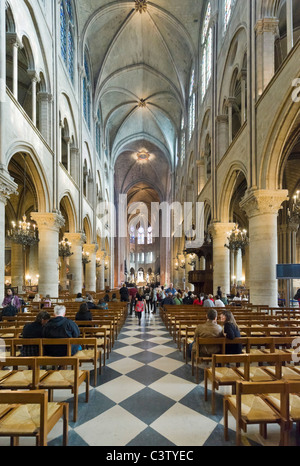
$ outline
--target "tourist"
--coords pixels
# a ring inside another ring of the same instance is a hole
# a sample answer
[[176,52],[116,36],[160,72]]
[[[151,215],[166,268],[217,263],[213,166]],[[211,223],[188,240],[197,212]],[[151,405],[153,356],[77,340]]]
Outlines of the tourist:
[[[70,320],[65,317],[66,311],[65,306],[54,306],[54,317],[49,320],[43,327],[43,333],[42,331],[43,338],[52,338],[56,339],[63,338],[80,338],[80,332],[79,328],[76,323]],[[67,356],[67,352],[66,345],[45,345],[44,350],[44,355],[47,356],[59,357],[60,356]],[[76,354],[80,349],[80,345],[72,345],[71,354],[72,356]]]
[[137,318],[138,316],[139,325],[141,325],[141,323],[142,313],[144,312],[146,303],[142,289],[139,289],[138,293],[136,294],[135,303],[135,311]]
[[124,283],[119,292],[120,292],[120,298],[121,302],[129,302],[129,291],[125,283]]
[[[36,317],[35,321],[26,324],[23,328],[21,336],[25,339],[39,339],[43,337],[43,328],[49,321],[51,317],[49,313],[43,310],[44,311],[40,311]],[[39,345],[23,345],[21,349],[21,356],[25,357],[40,356],[39,351]]]
[[[233,315],[231,311],[227,310],[223,310],[221,313],[220,318],[221,322],[224,324],[223,333],[226,338],[230,340],[234,340],[236,338],[240,338],[241,336],[240,331]],[[242,352],[242,345],[240,344],[229,344],[231,345],[226,345],[226,354],[241,354]]]
[[[197,337],[204,338],[216,338],[223,337],[223,330],[221,326],[217,322],[218,315],[216,310],[210,309],[207,313],[207,321],[203,324],[198,325],[195,331],[194,340],[191,347],[192,352],[196,352],[196,346],[195,344]],[[200,356],[210,357],[214,354],[217,354],[221,352],[221,345],[200,345],[199,352]]]
[[91,312],[89,308],[87,303],[82,303],[75,317],[75,321],[89,321],[93,320],[93,317]]
[[204,298],[203,307],[206,308],[211,307],[211,308],[215,307],[215,305],[211,298],[213,296],[211,295],[206,295]]
[[77,295],[75,299],[75,302],[84,302],[84,297],[83,299],[82,293],[77,293]]
[[14,292],[12,288],[8,288],[6,292],[6,295],[2,303],[2,308],[3,308],[2,312],[2,316],[15,316],[19,311],[21,307],[21,303],[19,298],[18,296],[14,294]]
[[217,295],[215,298],[215,300],[214,307],[219,308],[224,308],[225,306],[224,302],[222,301],[220,296]]

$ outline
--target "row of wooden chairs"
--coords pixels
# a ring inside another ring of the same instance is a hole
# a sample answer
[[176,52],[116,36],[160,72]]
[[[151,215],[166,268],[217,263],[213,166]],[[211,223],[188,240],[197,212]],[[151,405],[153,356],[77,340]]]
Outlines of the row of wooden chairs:
[[86,386],[86,392],[85,401],[88,402],[89,398],[90,371],[81,369],[79,365],[79,359],[75,357],[10,357],[0,361],[0,394],[2,390],[35,390],[40,389],[47,390],[49,401],[53,401],[53,391],[58,389],[69,390],[73,393],[74,404],[73,413],[73,422],[77,422],[78,410],[78,405],[79,387],[84,381]]

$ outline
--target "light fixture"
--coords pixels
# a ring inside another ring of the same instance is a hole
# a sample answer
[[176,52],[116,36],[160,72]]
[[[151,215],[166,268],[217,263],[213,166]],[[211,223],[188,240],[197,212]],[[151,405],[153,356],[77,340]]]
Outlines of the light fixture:
[[[22,219],[17,223],[13,221],[12,223],[12,227],[7,233],[7,237],[14,243],[22,245],[24,249],[33,245],[39,242],[38,233],[37,228],[35,223],[31,224],[30,222],[27,222],[27,218],[24,212]],[[24,171],[24,188],[23,193],[24,201],[26,198],[26,171],[27,173],[26,166],[27,168],[26,161],[26,155],[23,156],[25,166]]]
[[96,259],[96,268],[98,268],[102,267],[101,260],[100,256],[99,258],[98,256]]
[[223,245],[231,251],[236,251],[240,249],[243,253],[244,252],[246,247],[249,243],[249,240],[247,236],[247,231],[245,230],[240,230],[238,226],[239,225],[235,225],[232,231],[228,233],[228,238],[227,236],[228,244]]
[[143,150],[141,150],[141,151],[137,153],[137,157],[140,162],[147,162],[149,160],[150,156],[150,155],[147,151]]
[[300,223],[300,192],[299,189],[293,197],[293,199],[291,209],[288,209],[288,213],[289,223]]
[[190,256],[191,262],[189,264],[190,266],[195,267],[197,263],[196,256],[195,254],[191,254]]
[[91,262],[91,260],[89,258],[89,254],[88,252],[84,252],[83,250],[82,257],[82,261],[84,265],[85,265]]
[[73,254],[71,251],[71,244],[66,237],[59,243],[59,256],[63,258],[72,256]]

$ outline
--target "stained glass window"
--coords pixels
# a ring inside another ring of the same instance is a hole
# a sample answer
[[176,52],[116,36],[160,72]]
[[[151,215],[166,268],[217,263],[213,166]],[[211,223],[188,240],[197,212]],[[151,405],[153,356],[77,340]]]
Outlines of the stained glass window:
[[181,139],[180,143],[181,147],[180,146],[181,158],[181,166],[183,163],[185,158],[186,144],[185,126],[185,122],[183,117],[182,119],[181,128]]
[[207,9],[205,18],[204,23],[202,38],[202,45],[203,49],[202,56],[202,74],[201,72],[202,80],[202,101],[204,98],[211,78],[212,72],[212,30],[210,26],[211,14],[211,7],[209,2]]
[[84,60],[84,65],[85,75],[83,79],[83,105],[84,117],[90,131],[91,127],[91,76],[89,63],[89,59],[87,50],[85,51]]
[[152,227],[149,227],[148,229],[147,238],[147,242],[148,244],[152,244],[153,242],[153,236]]
[[73,15],[73,11],[72,7],[71,0],[62,0],[60,4],[60,28],[61,50],[61,54],[64,62],[67,68],[69,76],[72,82],[74,82],[74,59],[75,51],[74,36]]
[[135,229],[133,225],[130,229],[130,242],[131,244],[135,244]]
[[96,150],[99,155],[100,155],[101,151],[101,131],[100,126],[101,120],[100,111],[99,108],[97,114],[96,131]]
[[195,112],[196,98],[194,88],[195,77],[195,73],[193,69],[191,76],[190,84],[189,101],[189,123],[188,127],[189,131],[189,141],[191,140],[192,136],[195,126]]
[[143,227],[140,227],[138,231],[138,244],[140,245],[144,245],[145,243],[145,231]]
[[234,5],[234,0],[225,0],[224,5],[224,30],[226,31],[231,15],[232,11],[233,3]]

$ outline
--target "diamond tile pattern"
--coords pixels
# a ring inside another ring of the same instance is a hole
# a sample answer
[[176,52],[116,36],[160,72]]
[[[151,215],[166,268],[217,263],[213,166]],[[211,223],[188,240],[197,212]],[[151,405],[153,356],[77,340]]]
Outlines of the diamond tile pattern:
[[[185,362],[159,316],[147,313],[139,327],[136,317],[128,315],[127,319],[102,372],[98,377],[97,387],[90,385],[90,401],[85,403],[83,389],[79,397],[78,419],[76,423],[72,423],[73,399],[70,392],[54,392],[54,401],[66,400],[70,403],[69,446],[118,446],[145,447],[158,446],[165,447],[186,446],[235,446],[235,424],[233,417],[229,419],[229,441],[225,443],[223,432],[223,391],[217,392],[216,401],[216,413],[212,416],[210,401],[204,402],[203,370],[201,370],[201,382],[197,386],[191,372],[191,366]],[[257,426],[253,426],[244,437],[244,445],[278,445],[279,438],[278,429],[271,433],[267,441],[259,436]],[[61,445],[62,424],[58,424],[48,436],[49,446]],[[0,439],[0,446],[9,444],[9,439]]]

